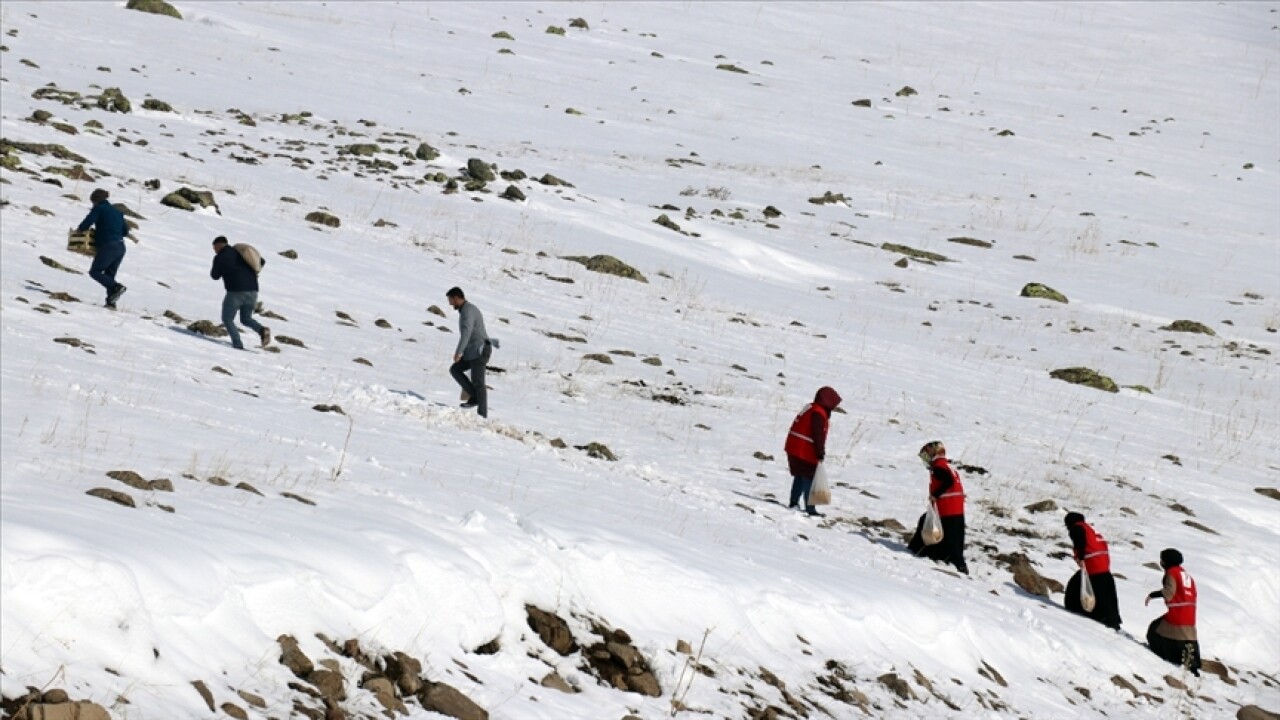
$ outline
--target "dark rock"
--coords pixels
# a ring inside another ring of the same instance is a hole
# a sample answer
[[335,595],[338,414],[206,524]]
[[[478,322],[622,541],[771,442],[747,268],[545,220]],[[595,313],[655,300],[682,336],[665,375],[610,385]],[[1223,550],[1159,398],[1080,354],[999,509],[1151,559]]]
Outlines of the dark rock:
[[588,23],[585,19],[578,17],[580,18],[574,18],[569,21],[569,27],[579,29],[586,30],[590,29]]
[[1049,597],[1050,593],[1046,581],[1033,567],[1025,555],[1016,552],[1014,561],[1011,568],[1015,584],[1027,592],[1038,596]]
[[142,106],[144,109],[162,112],[173,112],[173,107],[166,102],[153,98],[144,99]]
[[86,492],[88,495],[111,501],[123,506],[135,509],[136,505],[132,497],[125,493],[105,488],[95,488]]
[[1065,304],[1069,302],[1067,297],[1049,286],[1038,283],[1028,283],[1022,289],[1020,293],[1021,297],[1045,299]]
[[878,682],[903,700],[913,700],[917,697],[907,681],[896,674],[891,672],[877,677]]
[[573,694],[579,692],[574,688],[562,677],[558,673],[552,672],[545,675],[539,683],[542,687],[546,687],[552,689],[568,694]]
[[578,646],[566,622],[556,614],[541,610],[531,605],[526,605],[527,622],[530,629],[536,632],[544,643],[561,656],[566,656],[577,650]]
[[1217,335],[1214,330],[1200,322],[1189,320],[1176,320],[1169,325],[1158,328],[1164,331],[1191,333],[1203,334],[1211,336]]
[[288,492],[282,492],[281,495],[286,498],[291,499],[306,505],[315,506],[315,502],[303,496]]
[[340,227],[341,223],[340,219],[336,216],[324,211],[317,210],[310,213],[305,216],[305,220],[309,222],[335,228]]
[[460,720],[488,720],[489,713],[455,688],[445,683],[432,683],[420,693],[419,699],[424,709]]
[[182,16],[178,10],[164,0],[127,0],[126,9],[135,10],[148,13],[162,15],[182,20]]
[[131,113],[131,104],[127,97],[125,97],[119,88],[107,88],[97,97],[96,106],[101,109],[111,112],[127,113]]
[[422,666],[420,661],[402,652],[396,652],[383,658],[383,662],[388,676],[403,696],[415,696],[423,689]]
[[592,361],[603,364],[610,365],[614,364],[612,357],[607,354],[599,353],[590,353],[583,356],[583,360]]
[[233,703],[229,702],[225,702],[219,708],[227,715],[235,720],[248,720],[248,714],[244,709]]
[[1280,500],[1280,489],[1264,487],[1259,487],[1254,489],[1255,492],[1271,499],[1276,500]]
[[1058,506],[1056,502],[1051,498],[1024,506],[1026,510],[1033,513],[1047,512],[1057,510]]
[[909,86],[904,86],[894,94],[898,97],[906,97],[913,96],[918,94],[916,90]]
[[438,158],[440,153],[426,142],[422,142],[418,146],[414,153],[414,157],[422,161],[430,162]]
[[639,270],[611,255],[596,255],[591,257],[581,256],[562,256],[562,259],[581,264],[589,270],[594,272],[612,275],[645,283],[649,281]]
[[548,186],[560,186],[574,188],[574,185],[555,176],[548,173],[537,180],[538,183]]
[[1052,378],[1075,384],[1083,385],[1113,393],[1118,393],[1119,388],[1112,379],[1089,368],[1081,367],[1068,368],[1055,370],[1049,373]]
[[859,107],[868,108],[872,107],[872,103],[870,99],[859,99],[852,102],[852,106]]
[[295,250],[290,249],[281,251],[277,254],[288,259],[295,260],[298,258],[298,254]]
[[959,236],[948,238],[948,242],[983,248],[992,248],[994,243],[970,237]]
[[1280,713],[1268,711],[1256,705],[1248,705],[1240,708],[1236,714],[1236,720],[1280,720]]
[[522,201],[526,200],[526,197],[522,191],[514,185],[509,185],[500,196],[501,198],[513,201]]
[[227,330],[221,325],[216,325],[212,322],[207,320],[199,320],[189,325],[187,328],[190,332],[196,333],[210,337],[218,338],[227,336]]
[[281,648],[281,654],[278,661],[289,669],[295,676],[305,679],[315,671],[314,663],[301,651],[295,638],[289,635],[281,635],[276,639]]
[[487,182],[495,180],[496,176],[489,164],[478,158],[470,158],[467,162],[467,172],[472,179]]
[[587,453],[589,457],[611,461],[616,461],[617,459],[607,446],[601,443],[596,442],[592,442],[583,446],[575,446],[576,449],[581,450]]

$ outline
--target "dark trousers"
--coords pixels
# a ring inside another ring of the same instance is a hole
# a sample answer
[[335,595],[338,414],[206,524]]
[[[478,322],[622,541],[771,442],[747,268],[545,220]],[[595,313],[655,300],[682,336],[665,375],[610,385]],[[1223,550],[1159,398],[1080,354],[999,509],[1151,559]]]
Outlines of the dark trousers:
[[1198,677],[1201,666],[1200,647],[1198,641],[1182,641],[1163,637],[1157,633],[1157,628],[1163,620],[1163,616],[1154,620],[1149,626],[1147,633],[1147,645],[1156,654],[1169,662],[1179,666],[1185,667]]
[[97,247],[89,272],[90,278],[102,285],[106,289],[108,296],[117,284],[115,277],[127,250],[123,242],[105,246]]
[[922,532],[925,515],[922,513],[918,521],[916,530],[908,545],[908,550],[918,556],[951,564],[962,573],[968,574],[967,564],[964,558],[965,532],[965,519],[963,515],[947,516],[942,517],[943,538],[940,542],[930,546],[925,544],[922,538]]
[[450,369],[450,374],[469,397],[471,402],[477,403],[478,414],[482,417],[487,417],[487,391],[485,383],[486,365],[491,356],[492,350],[490,345],[486,342],[483,352],[478,358],[471,360],[462,360],[453,364]]
[[1080,598],[1081,573],[1077,571],[1070,579],[1066,587],[1064,599],[1064,606],[1068,611],[1089,617],[1113,629],[1119,629],[1122,622],[1118,607],[1117,593],[1113,576],[1110,572],[1091,574],[1089,578],[1095,595],[1095,606],[1093,612],[1086,612],[1081,605]]

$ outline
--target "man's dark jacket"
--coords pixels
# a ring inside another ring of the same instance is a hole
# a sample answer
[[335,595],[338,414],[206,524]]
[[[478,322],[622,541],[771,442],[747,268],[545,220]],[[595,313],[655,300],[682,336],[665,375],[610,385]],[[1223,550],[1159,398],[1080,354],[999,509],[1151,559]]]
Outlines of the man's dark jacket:
[[124,238],[128,233],[128,228],[123,214],[106,200],[96,204],[77,228],[77,232],[84,232],[91,226],[95,227],[94,238],[94,245],[99,248],[103,248],[122,243]]
[[[215,280],[222,279],[227,292],[259,292],[258,275],[233,246],[228,245],[216,254],[211,271],[211,277]],[[265,267],[265,259],[261,262]]]

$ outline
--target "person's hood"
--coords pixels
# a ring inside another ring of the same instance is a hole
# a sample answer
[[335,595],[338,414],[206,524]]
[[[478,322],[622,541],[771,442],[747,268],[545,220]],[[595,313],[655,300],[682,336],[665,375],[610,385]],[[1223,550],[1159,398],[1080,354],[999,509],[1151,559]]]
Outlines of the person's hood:
[[832,388],[828,386],[824,386],[818,390],[815,395],[814,404],[821,406],[829,412],[832,411],[841,403],[842,399],[838,393]]
[[1085,522],[1085,518],[1080,512],[1068,512],[1064,519],[1064,525],[1070,526],[1079,523]]

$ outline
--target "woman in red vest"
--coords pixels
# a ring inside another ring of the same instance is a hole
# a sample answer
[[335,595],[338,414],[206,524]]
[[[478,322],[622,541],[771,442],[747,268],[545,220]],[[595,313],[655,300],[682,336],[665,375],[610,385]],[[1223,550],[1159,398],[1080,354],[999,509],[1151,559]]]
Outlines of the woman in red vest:
[[831,412],[841,403],[841,398],[833,388],[824,386],[818,390],[812,403],[805,406],[792,423],[785,444],[785,448],[793,481],[791,486],[789,508],[798,508],[800,500],[804,500],[806,513],[811,516],[822,517],[814,505],[808,504],[809,494],[818,465],[825,457],[825,446]]
[[1075,573],[1067,584],[1064,605],[1068,611],[1088,616],[1114,630],[1120,630],[1121,621],[1114,578],[1110,572],[1108,543],[1085,520],[1084,516],[1077,512],[1068,512],[1064,519],[1073,547],[1074,558],[1088,575],[1097,602],[1091,613],[1084,610],[1080,601],[1081,572]]
[[1182,567],[1183,557],[1177,549],[1167,548],[1160,553],[1160,563],[1164,571],[1163,588],[1149,594],[1144,603],[1148,604],[1152,599],[1163,598],[1168,611],[1150,624],[1147,634],[1147,644],[1152,651],[1169,662],[1185,667],[1198,677],[1201,664],[1201,656],[1196,627],[1196,608],[1198,592],[1194,581]]
[[942,442],[934,441],[924,445],[918,455],[930,471],[930,502],[935,504],[942,523],[943,535],[941,542],[931,546],[924,543],[922,537],[924,514],[919,520],[915,534],[907,548],[916,555],[951,564],[962,573],[968,574],[967,564],[964,558],[965,535],[964,492],[960,476],[950,465]]

